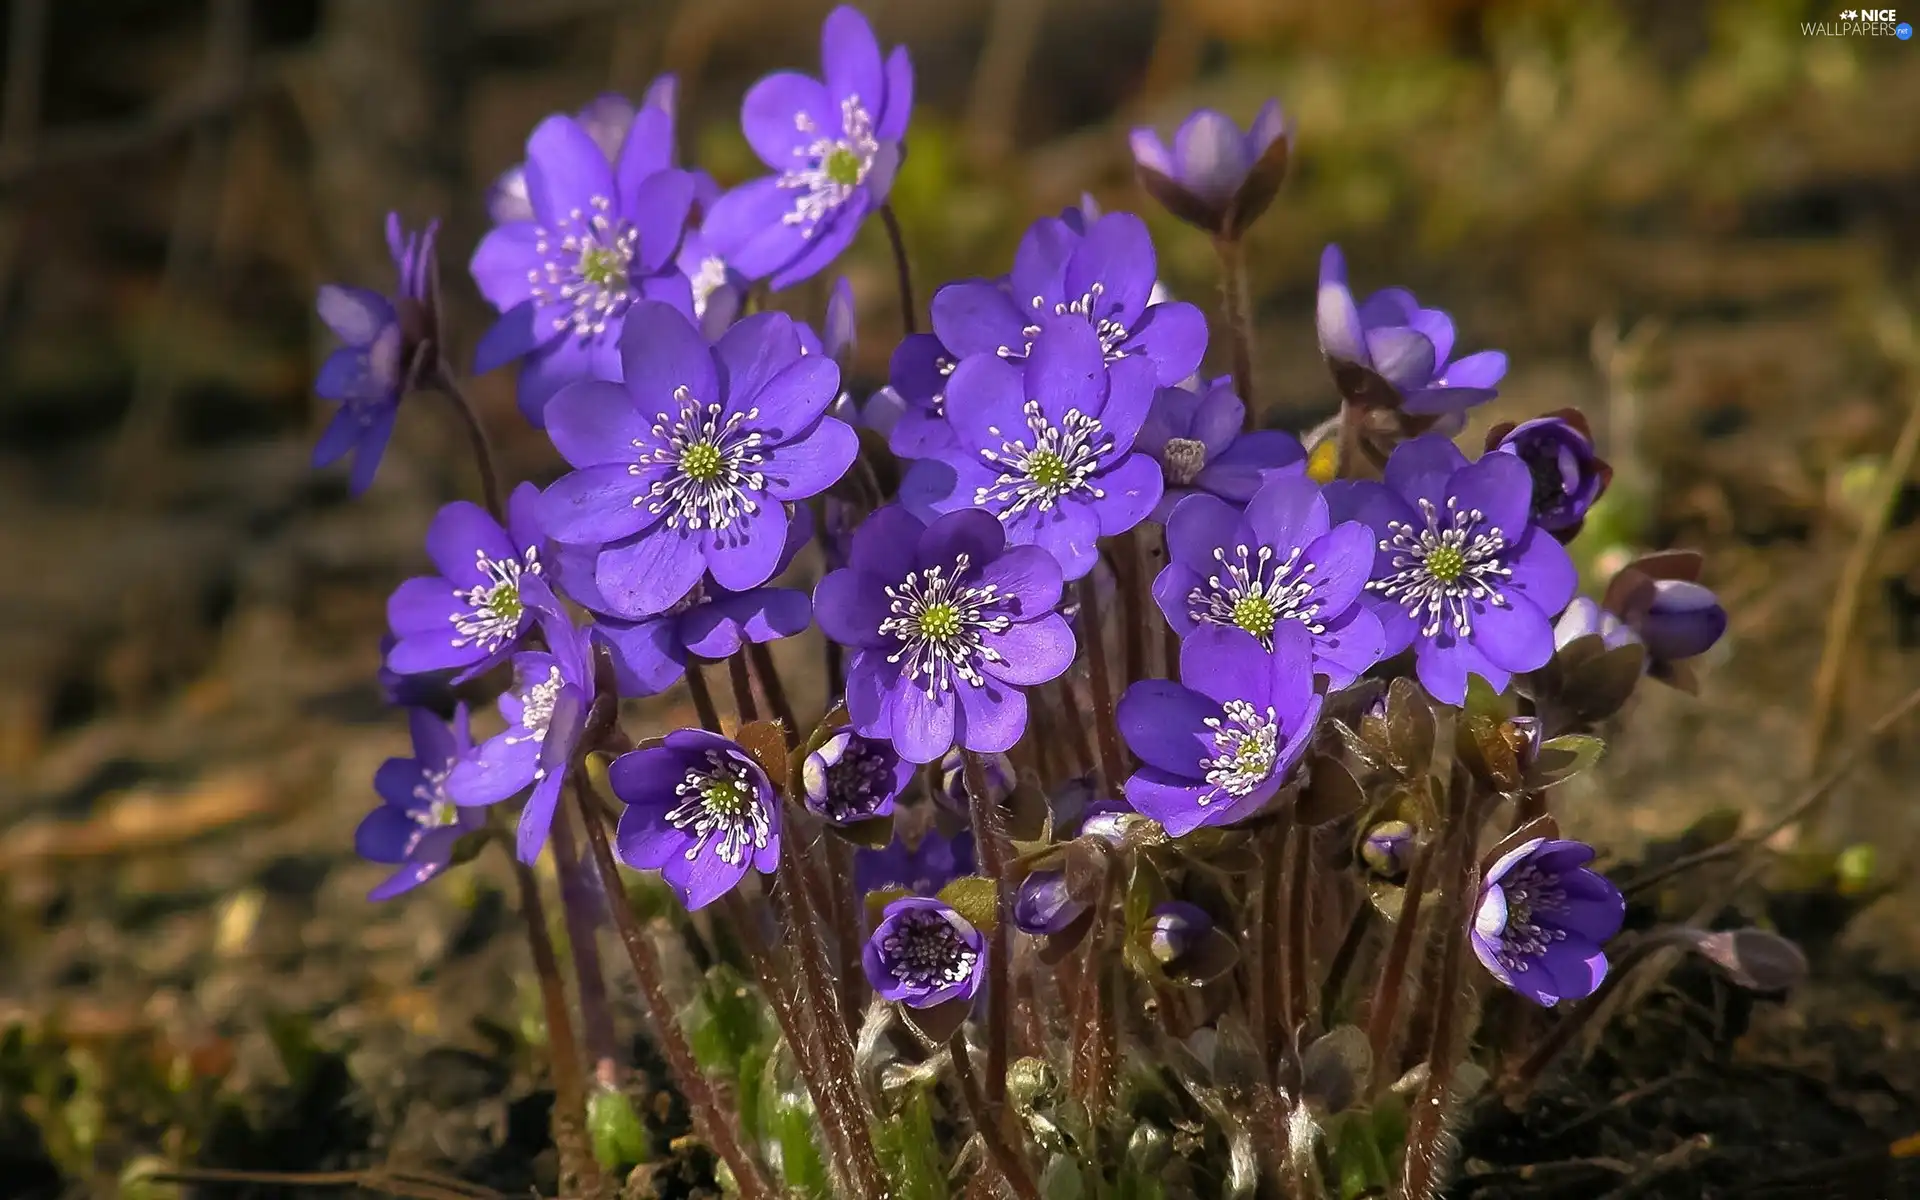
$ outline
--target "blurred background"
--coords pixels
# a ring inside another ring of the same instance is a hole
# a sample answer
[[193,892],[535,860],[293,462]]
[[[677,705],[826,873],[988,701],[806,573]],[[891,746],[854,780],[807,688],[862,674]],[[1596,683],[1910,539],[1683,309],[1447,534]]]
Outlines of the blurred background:
[[[327,341],[311,309],[320,282],[391,287],[381,221],[442,219],[443,275],[458,362],[487,322],[463,266],[485,224],[482,193],[542,115],[678,73],[683,156],[731,184],[759,171],[736,127],[740,95],[764,71],[816,64],[820,0],[7,0],[0,110],[0,1178],[51,1196],[152,1152],[238,1164],[325,1168],[390,1154],[486,1167],[497,1187],[526,1186],[544,1110],[508,1082],[537,1058],[537,1006],[520,981],[503,880],[480,868],[382,908],[361,900],[379,874],[350,855],[374,767],[405,746],[373,683],[387,591],[424,565],[420,538],[435,507],[474,488],[459,431],[435,397],[410,401],[372,492],[350,504],[343,471],[307,468],[326,409],[309,390]],[[909,159],[894,191],[923,299],[941,280],[1003,270],[1026,222],[1089,194],[1148,217],[1168,286],[1211,310],[1217,296],[1207,239],[1153,212],[1132,181],[1125,132],[1212,104],[1243,120],[1278,95],[1296,129],[1293,177],[1251,239],[1260,380],[1269,423],[1304,429],[1335,407],[1313,336],[1315,262],[1326,241],[1346,247],[1357,291],[1401,283],[1456,316],[1462,349],[1506,349],[1513,371],[1475,428],[1572,404],[1588,410],[1619,475],[1608,511],[1582,541],[1597,578],[1630,547],[1696,546],[1734,621],[1696,699],[1649,687],[1626,716],[1618,752],[1570,799],[1569,827],[1623,855],[1720,807],[1769,812],[1920,679],[1920,487],[1888,485],[1888,453],[1919,394],[1920,44],[1802,32],[1839,9],[1787,0],[865,0],[883,41],[911,47],[919,80]],[[1829,808],[1822,843],[1872,842],[1879,875],[1897,874],[1920,837],[1920,734],[1876,748]],[[883,234],[871,227],[844,264],[862,311],[855,390],[878,387],[900,328]],[[551,478],[559,460],[517,416],[505,371],[473,385],[510,477]],[[1855,591],[1824,694],[1814,684],[1845,561],[1885,494],[1890,519]],[[1920,946],[1883,903],[1854,932],[1890,970],[1920,965]],[[781,299],[817,318],[827,276]],[[637,717],[671,719],[672,696]]]

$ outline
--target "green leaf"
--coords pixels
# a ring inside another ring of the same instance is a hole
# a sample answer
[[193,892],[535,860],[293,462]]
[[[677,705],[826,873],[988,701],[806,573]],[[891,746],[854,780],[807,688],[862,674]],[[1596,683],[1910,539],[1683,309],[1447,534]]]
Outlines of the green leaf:
[[1567,734],[1547,740],[1540,747],[1537,757],[1526,773],[1526,786],[1532,790],[1550,787],[1589,769],[1598,761],[1605,749],[1605,742],[1595,735]]
[[761,998],[732,967],[723,964],[712,967],[681,1017],[696,1058],[704,1070],[731,1079],[740,1079],[744,1059],[752,1049],[770,1038],[770,1030]]
[[832,1200],[832,1190],[822,1151],[817,1138],[822,1124],[811,1105],[799,1090],[775,1092],[772,1101],[772,1118],[769,1124],[777,1157],[777,1168],[787,1188],[805,1197]]
[[595,1158],[605,1170],[615,1171],[636,1166],[649,1160],[649,1145],[645,1129],[628,1096],[618,1089],[596,1085],[587,1099],[587,1126]]
[[923,1088],[906,1088],[896,1111],[880,1120],[876,1132],[876,1147],[895,1200],[948,1200],[950,1193],[933,1123],[931,1107]]
[[991,933],[998,925],[998,888],[993,880],[980,876],[963,876],[947,884],[938,894],[938,899],[952,907],[962,917],[983,933]]
[[1328,1141],[1331,1147],[1332,1173],[1338,1197],[1342,1200],[1355,1200],[1367,1196],[1384,1195],[1391,1182],[1372,1119],[1372,1114],[1362,1112],[1334,1118]]

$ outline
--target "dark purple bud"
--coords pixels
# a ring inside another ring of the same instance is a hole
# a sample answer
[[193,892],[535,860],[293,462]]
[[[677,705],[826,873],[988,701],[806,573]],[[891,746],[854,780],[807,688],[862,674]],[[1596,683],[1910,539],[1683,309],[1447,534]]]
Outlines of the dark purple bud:
[[1369,830],[1362,842],[1360,849],[1361,858],[1373,873],[1388,880],[1397,880],[1404,877],[1411,864],[1415,830],[1410,823],[1398,819],[1378,823]]
[[1569,420],[1567,416],[1555,413],[1511,426],[1497,426],[1489,435],[1489,451],[1513,454],[1527,464],[1533,480],[1532,511],[1534,522],[1565,540],[1576,532],[1593,504],[1598,500],[1611,476],[1611,469],[1596,455],[1583,421]]
[[834,825],[843,825],[893,813],[896,801],[911,781],[914,768],[895,753],[890,742],[860,737],[849,727],[842,727],[805,758],[802,767],[803,799],[809,809]]
[[865,947],[862,962],[868,981],[882,998],[916,1008],[930,1008],[952,1000],[970,999],[979,989],[984,978],[987,954],[986,937],[952,907],[937,899],[909,896],[891,902]]
[[1037,871],[1028,875],[1019,886],[1013,903],[1012,916],[1014,926],[1031,935],[1044,936],[1062,932],[1085,912],[1089,906],[1071,896],[1064,873],[1056,871]]
[[[965,772],[965,753],[957,748],[947,752],[941,761],[941,786],[935,799],[956,814],[965,815],[970,812],[970,801]],[[1010,760],[1003,754],[980,755],[990,803],[1002,804],[1014,790],[1016,775]]]
[[1201,944],[1213,928],[1213,921],[1205,911],[1194,905],[1178,901],[1168,901],[1157,906],[1147,918],[1145,931],[1147,948],[1155,960],[1165,967],[1172,968]]
[[1674,661],[1694,657],[1709,650],[1727,630],[1728,615],[1711,590],[1697,583],[1672,579],[1653,580],[1651,600],[1632,622],[1652,659],[1658,661]]
[[1143,187],[1173,215],[1206,231],[1236,240],[1269,207],[1286,173],[1291,150],[1286,123],[1277,101],[1268,101],[1245,134],[1228,116],[1207,108],[1194,112],[1179,126],[1170,148],[1152,128],[1135,128],[1129,141]]

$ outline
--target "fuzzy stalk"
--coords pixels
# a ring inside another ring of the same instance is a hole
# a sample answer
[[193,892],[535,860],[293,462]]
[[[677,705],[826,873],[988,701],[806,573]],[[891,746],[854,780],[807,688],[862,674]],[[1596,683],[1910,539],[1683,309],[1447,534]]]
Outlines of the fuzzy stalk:
[[727,664],[732,694],[739,723],[745,725],[759,720],[759,709],[754,694],[745,656],[739,652],[727,658]]
[[1373,907],[1364,896],[1356,907],[1342,940],[1329,966],[1321,988],[1320,1011],[1328,1028],[1338,1024],[1348,979],[1372,928]]
[[782,723],[790,750],[799,742],[800,732],[795,714],[769,648],[764,643],[748,642],[747,655],[773,716]]
[[986,1148],[988,1157],[1018,1200],[1040,1200],[1040,1191],[1031,1171],[1008,1137],[996,1108],[987,1102],[971,1064],[971,1056],[963,1032],[957,1031],[949,1039],[950,1054],[965,1106]]
[[1246,272],[1246,259],[1243,245],[1236,239],[1216,237],[1213,244],[1220,263],[1223,314],[1228,331],[1234,388],[1245,409],[1245,429],[1253,428],[1257,410],[1252,364],[1252,329],[1251,302]]
[[448,399],[470,444],[479,476],[486,510],[504,526],[506,516],[490,441],[478,417],[477,411],[445,357],[437,357],[430,379],[433,388]]
[[606,982],[605,970],[597,938],[607,906],[594,877],[579,855],[566,806],[562,805],[551,828],[569,947],[576,980],[584,1051],[597,1077],[616,1079],[624,1074]]
[[1428,1075],[1410,1114],[1401,1185],[1400,1200],[1433,1200],[1444,1185],[1448,1157],[1445,1142],[1451,1083],[1460,1056],[1455,1053],[1460,1015],[1465,1006],[1463,973],[1466,955],[1467,910],[1478,887],[1479,872],[1473,861],[1474,841],[1464,834],[1459,836],[1445,906],[1444,945],[1437,974],[1432,1030],[1425,1052]]
[[1420,848],[1409,871],[1402,895],[1402,903],[1376,985],[1368,1015],[1367,1031],[1372,1057],[1375,1089],[1391,1081],[1391,1059],[1397,1018],[1406,987],[1407,967],[1415,944],[1420,911],[1438,847],[1430,844]]
[[701,664],[697,661],[689,661],[685,677],[691,699],[703,730],[714,733],[720,733],[722,729],[721,720],[710,689],[706,681]]
[[889,203],[881,206],[880,215],[888,236],[894,261],[904,332],[909,335],[917,333],[917,311],[914,295],[911,270],[905,247],[903,233],[895,212]]
[[[697,1064],[667,991],[657,947],[625,901],[617,867],[604,829],[586,806],[585,789],[575,787],[574,792],[591,853],[618,932],[630,958],[657,1039],[676,1086],[687,1104],[695,1132],[729,1168],[745,1200],[774,1200],[776,1193],[760,1164],[744,1149],[736,1123]],[[697,674],[696,666],[688,671],[690,678]]]
[[1294,822],[1289,832],[1286,864],[1286,928],[1283,944],[1285,968],[1285,1009],[1291,1022],[1290,1035],[1311,1035],[1314,1022],[1313,1003],[1315,998],[1309,984],[1312,972],[1311,936],[1313,927],[1312,886],[1314,879],[1312,852],[1314,840],[1313,828]]
[[988,964],[987,1085],[989,1102],[997,1108],[1005,1098],[1010,1038],[1011,987],[1009,955],[1013,889],[1008,867],[1011,856],[998,810],[989,790],[984,760],[974,751],[963,751],[963,770],[979,862],[996,886],[996,925],[990,939]]
[[1063,674],[1054,684],[1054,697],[1059,703],[1058,715],[1061,724],[1067,731],[1067,744],[1071,750],[1078,772],[1083,775],[1093,773],[1095,762],[1092,746],[1081,718],[1082,711],[1070,680]]
[[1093,706],[1092,710],[1103,778],[1110,792],[1117,792],[1123,779],[1123,757],[1114,716],[1114,697],[1105,650],[1101,614],[1094,573],[1090,572],[1079,581],[1079,621],[1088,662]]

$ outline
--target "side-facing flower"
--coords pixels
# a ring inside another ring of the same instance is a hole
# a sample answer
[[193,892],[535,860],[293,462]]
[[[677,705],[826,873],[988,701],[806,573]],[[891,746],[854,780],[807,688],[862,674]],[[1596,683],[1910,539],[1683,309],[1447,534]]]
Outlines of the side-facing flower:
[[392,431],[399,405],[423,345],[438,334],[435,289],[438,262],[435,253],[438,221],[430,222],[421,234],[409,234],[403,229],[397,213],[389,213],[386,230],[389,249],[399,277],[393,298],[365,289],[327,283],[318,290],[317,309],[322,320],[342,343],[323,363],[314,384],[317,395],[340,405],[316,444],[312,459],[314,468],[326,467],[350,452],[355,456],[348,486],[353,495],[362,494],[371,483]]
[[947,417],[955,435],[954,445],[914,464],[901,484],[901,502],[925,520],[937,513],[976,508],[995,515],[1005,526],[1010,542],[1043,546],[1057,559],[1068,580],[1086,575],[1098,561],[1097,538],[1126,532],[1150,514],[1163,492],[1160,464],[1133,445],[1155,390],[1150,366],[1144,359],[1124,358],[1105,368],[1098,338],[1089,327],[1064,327],[1019,364],[983,354],[962,361],[947,382]]
[[1532,516],[1535,523],[1564,542],[1576,536],[1593,504],[1600,498],[1611,478],[1612,468],[1596,455],[1589,425],[1577,409],[1564,410],[1520,423],[1504,422],[1488,430],[1486,451],[1514,454],[1527,465],[1533,479]]
[[667,735],[659,744],[624,754],[609,767],[609,785],[626,807],[618,821],[615,840],[619,859],[632,869],[658,870],[688,910],[697,910],[735,888],[751,869],[769,873],[778,867],[782,816],[771,780],[742,746],[718,734],[686,728]]
[[1486,870],[1475,907],[1470,941],[1477,956],[1496,980],[1543,1007],[1589,996],[1604,979],[1608,964],[1602,945],[1619,930],[1626,908],[1620,892],[1603,876],[1585,866],[1594,858],[1594,849],[1578,841],[1537,838],[1525,842],[1500,857]]
[[915,766],[899,756],[888,742],[859,735],[851,726],[841,727],[802,761],[803,800],[809,809],[833,825],[843,825],[891,814],[898,799],[913,781]]
[[[704,579],[663,612],[649,613],[628,609],[601,593],[595,576],[600,546],[552,546],[554,583],[564,594],[593,614],[591,638],[608,649],[620,695],[632,697],[656,695],[682,678],[691,659],[721,661],[731,657],[748,643],[767,643],[804,632],[812,623],[811,597],[797,588],[763,586],[735,592]],[[786,545],[773,575],[781,575],[813,534],[808,508],[796,507],[788,525]]]
[[[935,790],[933,798],[949,811],[964,817],[971,812],[970,794],[966,778],[966,752],[955,747],[941,758],[939,770],[940,787]],[[1016,785],[1016,772],[1010,759],[1004,754],[981,755],[983,772],[990,804],[1000,805],[1011,795]]]
[[1136,170],[1143,187],[1174,216],[1205,231],[1231,240],[1240,237],[1271,203],[1285,177],[1290,155],[1289,131],[1277,100],[1268,100],[1245,133],[1227,115],[1205,108],[1190,114],[1177,129],[1170,148],[1151,127],[1134,128],[1130,140]]
[[1190,903],[1179,901],[1167,901],[1156,906],[1148,916],[1142,934],[1147,951],[1163,968],[1176,969],[1194,952],[1214,927],[1213,918],[1203,909]]
[[1232,824],[1255,814],[1279,791],[1309,743],[1323,700],[1313,690],[1311,635],[1295,621],[1274,628],[1270,651],[1242,629],[1208,625],[1196,630],[1181,646],[1181,683],[1151,678],[1131,685],[1121,699],[1115,717],[1126,743],[1145,765],[1124,784],[1124,796],[1137,811],[1158,821],[1175,838],[1200,827]]
[[740,322],[711,346],[685,315],[666,304],[637,305],[620,340],[625,382],[587,381],[565,388],[549,408],[549,434],[574,471],[552,484],[541,497],[540,516],[548,536],[568,545],[600,545],[594,579],[600,592],[623,613],[660,612],[682,599],[708,571],[719,586],[741,592],[767,582],[779,565],[790,525],[785,502],[805,500],[835,483],[852,462],[859,444],[852,428],[824,414],[838,392],[839,368],[822,355],[804,355],[793,321],[782,313],[761,313]]
[[523,358],[517,393],[522,412],[537,428],[544,425],[547,403],[564,385],[581,379],[618,377],[621,365],[617,343],[630,310],[640,301],[662,301],[689,315],[693,312],[691,283],[674,262],[695,194],[694,176],[671,167],[671,117],[651,107],[635,115],[616,159],[611,163],[588,129],[572,116],[554,115],[541,122],[527,143],[526,176],[533,216],[497,225],[480,243],[469,266],[477,286],[502,315],[476,350],[475,371],[484,372]]
[[1318,341],[1342,396],[1354,401],[1399,408],[1414,416],[1445,416],[1492,399],[1508,365],[1505,353],[1485,350],[1450,361],[1454,346],[1454,325],[1445,311],[1421,308],[1411,292],[1398,288],[1382,289],[1357,305],[1347,283],[1345,261],[1337,245],[1328,245],[1321,260],[1317,308]]
[[1041,218],[1025,234],[1007,280],[974,279],[949,284],[936,291],[931,304],[933,331],[959,361],[981,354],[1017,363],[1026,360],[1062,330],[1089,330],[1106,364],[1137,358],[1152,364],[1153,383],[1168,387],[1183,382],[1197,370],[1207,344],[1205,317],[1191,304],[1174,301],[1154,303],[1158,259],[1144,221],[1130,213],[1111,213],[1087,223],[1082,234],[1059,218]]
[[703,333],[710,339],[718,339],[739,315],[751,283],[731,266],[702,232],[693,231],[686,234],[676,255],[676,264],[689,281],[692,299],[692,312]]
[[1345,687],[1385,655],[1386,636],[1379,619],[1363,599],[1375,557],[1373,532],[1356,520],[1333,526],[1320,487],[1302,475],[1267,482],[1252,496],[1243,511],[1211,495],[1195,495],[1176,508],[1166,528],[1169,562],[1154,581],[1153,594],[1169,624],[1184,637],[1203,625],[1239,627],[1268,647],[1277,625],[1296,624],[1312,636],[1313,670],[1328,676],[1331,688]]
[[826,267],[851,243],[865,217],[884,203],[899,163],[912,105],[913,71],[904,47],[897,47],[884,59],[871,27],[857,10],[844,6],[834,10],[823,25],[821,51],[824,81],[794,72],[775,73],[750,89],[741,110],[744,131],[755,152],[776,174],[743,184],[716,201],[704,228],[731,265],[753,280],[770,276],[776,290],[806,279]]
[[1697,581],[1704,562],[1698,552],[1668,551],[1644,556],[1626,565],[1610,580],[1602,602],[1646,646],[1648,674],[1689,692],[1694,688],[1693,672],[1685,661],[1711,650],[1728,629],[1728,615],[1712,591]]
[[545,845],[563,784],[584,728],[594,689],[591,655],[584,629],[577,629],[550,598],[540,612],[540,631],[549,648],[543,651],[525,651],[512,656],[516,684],[499,698],[498,708],[508,727],[485,742],[457,765],[447,780],[447,794],[460,806],[478,806],[500,802],[531,786],[532,790],[522,810],[516,833],[516,849],[521,862],[534,863]]
[[903,460],[930,457],[957,444],[946,415],[946,387],[959,359],[933,333],[908,334],[896,348],[890,360],[889,387],[900,400],[900,413],[888,432],[890,449]]
[[1585,596],[1576,596],[1556,620],[1554,627],[1554,639],[1556,651],[1582,636],[1593,635],[1601,637],[1606,648],[1613,649],[1640,641],[1639,635],[1616,616],[1602,607],[1599,602]]
[[1136,448],[1153,456],[1161,464],[1166,488],[1151,517],[1164,525],[1178,502],[1194,494],[1211,494],[1237,506],[1245,504],[1262,484],[1276,477],[1304,475],[1307,453],[1293,434],[1277,430],[1242,431],[1246,409],[1234,392],[1231,377],[1220,377],[1198,392],[1182,387],[1160,387],[1135,441]]
[[396,640],[386,654],[386,666],[403,676],[451,669],[459,683],[485,672],[514,652],[534,622],[536,605],[547,597],[543,543],[534,510],[539,491],[533,484],[521,484],[509,498],[507,527],[503,529],[483,508],[462,500],[444,506],[429,526],[425,547],[439,574],[408,579],[392,594],[387,607],[389,623]]
[[815,612],[825,635],[853,650],[847,669],[847,705],[853,727],[864,736],[888,739],[910,763],[931,763],[956,746],[984,753],[1003,752],[1015,744],[1026,727],[1027,707],[1023,688],[1056,678],[1071,665],[1075,642],[1069,625],[1055,610],[1062,594],[1062,573],[1051,555],[1036,547],[1008,546],[1005,529],[985,512],[964,509],[926,524],[896,505],[872,514],[855,533],[849,566],[824,576],[815,591]]
[[1552,620],[1573,597],[1578,578],[1562,544],[1531,522],[1532,479],[1525,465],[1514,455],[1490,454],[1472,463],[1444,436],[1426,435],[1400,444],[1387,461],[1384,483],[1339,481],[1325,488],[1334,518],[1363,520],[1379,539],[1368,594],[1386,632],[1388,656],[1413,645],[1419,681],[1438,702],[1457,705],[1465,700],[1468,673],[1480,675],[1497,692],[1505,690],[1512,674],[1535,670],[1550,660],[1554,649]]
[[1075,898],[1068,887],[1064,873],[1056,870],[1040,870],[1028,874],[1018,886],[1011,911],[1013,924],[1023,932],[1033,936],[1048,936],[1061,933],[1088,911],[1089,904]]
[[915,894],[931,896],[954,879],[973,871],[975,863],[971,833],[962,831],[950,839],[930,824],[916,841],[911,841],[897,831],[892,842],[883,849],[861,849],[856,852],[854,867],[855,891],[861,895],[888,888],[900,888]]
[[972,999],[984,982],[988,950],[986,936],[950,906],[936,899],[908,895],[890,902],[863,951],[863,966],[869,982],[881,998],[916,1008],[930,1008],[949,1001]]
[[363,819],[355,834],[356,853],[371,862],[398,865],[398,870],[369,893],[369,900],[385,900],[411,890],[440,872],[450,863],[459,838],[485,825],[484,814],[478,809],[457,807],[448,796],[446,786],[450,773],[472,750],[467,710],[459,705],[449,726],[430,712],[417,708],[408,710],[414,757],[387,759],[374,775],[374,788],[383,802]]

